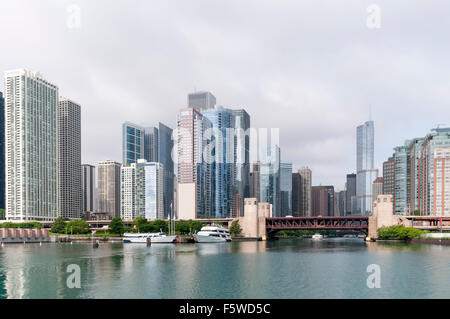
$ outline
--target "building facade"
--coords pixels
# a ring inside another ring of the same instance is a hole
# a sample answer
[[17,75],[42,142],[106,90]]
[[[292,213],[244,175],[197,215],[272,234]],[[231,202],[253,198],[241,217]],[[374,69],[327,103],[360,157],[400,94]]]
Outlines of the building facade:
[[211,217],[220,218],[237,216],[235,209],[238,207],[234,204],[235,196],[235,182],[234,178],[235,174],[234,134],[230,136],[230,132],[234,132],[234,116],[231,110],[222,108],[217,106],[213,109],[202,110],[203,117],[207,119],[211,124],[211,128],[209,134],[207,131],[208,139],[211,133],[211,154],[212,158],[211,167],[211,186],[212,206]]
[[300,210],[299,212],[300,216],[313,216],[312,213],[312,170],[306,166],[299,169],[298,173],[300,178],[300,192],[299,196],[300,206]]
[[395,162],[393,157],[390,157],[387,161],[383,162],[383,194],[385,194],[394,195],[395,185]]
[[280,163],[280,213],[281,217],[292,215],[292,188],[293,190],[292,183],[292,163]]
[[237,216],[243,216],[244,212],[244,199],[250,197],[250,137],[249,133],[250,125],[250,115],[244,110],[242,109],[232,110],[234,121],[234,126],[235,130],[234,139],[234,179],[235,183],[234,192],[234,198],[233,202],[235,206],[233,210],[235,211]]
[[267,147],[261,147],[260,152],[260,201],[263,202],[272,204],[274,217],[281,217],[280,202],[280,146],[268,144]]
[[312,186],[312,216],[335,216],[335,195],[333,186]]
[[92,165],[86,164],[82,164],[81,167],[81,213],[88,212],[94,212],[97,210],[96,197],[96,176],[95,171],[96,167]]
[[378,177],[378,178],[374,180],[372,188],[372,197],[374,201],[375,202],[378,196],[383,194],[383,177]]
[[345,214],[346,216],[351,215],[357,215],[358,213],[357,205],[356,192],[356,174],[347,174],[346,179],[346,210]]
[[211,188],[212,186],[212,171],[211,167],[212,159],[208,157],[211,152],[204,152],[208,158],[204,159],[203,151],[209,144],[211,147],[211,138],[205,135],[205,131],[209,130],[212,126],[208,119],[204,117],[196,108],[186,108],[179,111],[177,123],[177,141],[176,145],[177,163],[177,215],[178,219],[192,219],[212,216],[212,210],[213,200]]
[[5,72],[5,132],[6,218],[10,220],[27,220],[46,221],[56,219],[58,211],[57,194],[57,166],[58,130],[57,126],[58,100],[58,87],[45,79],[38,73],[21,69]]
[[252,198],[256,198],[259,202],[260,198],[260,162],[256,162],[252,164],[252,169],[250,181],[250,197]]
[[122,139],[123,147],[122,145],[123,155],[123,164],[127,164],[136,163],[138,159],[143,159],[144,157],[145,130],[145,128],[130,122],[125,122],[122,126]]
[[378,170],[374,168],[374,121],[368,121],[357,127],[357,162],[356,191],[357,204],[358,214],[367,216],[370,215],[372,208],[372,183],[378,176]]
[[113,217],[120,217],[121,199],[121,164],[115,161],[107,160],[98,163],[98,202],[99,206],[98,208],[99,212],[103,213],[107,213]]
[[212,108],[214,108],[216,104],[216,99],[214,95],[210,92],[206,91],[198,91],[200,92],[196,92],[188,94],[188,107],[190,108],[194,108],[200,111]]
[[58,130],[58,147],[57,151],[58,155],[58,177],[57,181],[58,187],[58,215],[67,218],[80,218],[81,208],[81,116],[81,106],[78,104],[64,97],[60,97],[59,101],[58,120],[57,124]]
[[137,217],[143,217],[150,220],[163,219],[164,215],[163,187],[164,183],[163,164],[156,162],[147,162],[144,158],[135,163],[121,166],[121,205],[120,214],[122,219],[127,220],[133,220]]

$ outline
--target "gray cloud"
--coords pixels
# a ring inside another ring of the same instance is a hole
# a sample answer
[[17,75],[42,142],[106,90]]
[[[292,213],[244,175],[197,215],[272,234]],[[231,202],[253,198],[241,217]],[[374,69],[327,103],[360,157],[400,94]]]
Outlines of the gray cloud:
[[[161,121],[174,128],[178,109],[186,105],[186,94],[195,88],[209,90],[215,94],[219,104],[229,107],[245,107],[250,114],[253,127],[280,127],[282,160],[294,162],[294,169],[307,164],[313,169],[313,184],[333,184],[342,189],[346,174],[355,170],[355,144],[356,126],[368,119],[370,104],[375,122],[376,164],[380,169],[382,161],[392,154],[392,148],[408,138],[425,135],[436,124],[449,122],[450,79],[448,75],[450,51],[447,32],[450,27],[446,14],[450,5],[443,1],[374,1],[382,10],[381,30],[366,28],[367,7],[372,1],[215,1],[208,0],[150,1],[45,1],[19,0],[0,2],[1,71],[22,67],[41,72],[46,78],[59,86],[60,94],[82,103],[82,162],[96,163],[105,159],[121,160],[121,123],[126,120],[148,124]],[[81,10],[81,28],[71,30],[66,24],[69,4],[77,4]]]

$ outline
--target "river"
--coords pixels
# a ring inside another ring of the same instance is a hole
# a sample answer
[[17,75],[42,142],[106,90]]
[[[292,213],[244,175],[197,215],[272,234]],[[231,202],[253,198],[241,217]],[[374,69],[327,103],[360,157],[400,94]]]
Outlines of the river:
[[[101,243],[99,248],[92,248],[90,244],[20,244],[6,245],[0,248],[0,298],[450,298],[450,246],[397,243],[367,243],[360,239],[335,238],[318,241],[307,239],[287,239],[263,242],[237,242],[214,244],[154,244],[148,247],[144,244]],[[379,287],[369,288],[368,277],[379,274],[377,281]]]

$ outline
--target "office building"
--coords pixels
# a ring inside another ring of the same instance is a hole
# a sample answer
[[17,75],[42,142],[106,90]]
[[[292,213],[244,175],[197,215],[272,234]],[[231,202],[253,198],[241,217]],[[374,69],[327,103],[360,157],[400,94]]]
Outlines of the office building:
[[80,218],[82,197],[81,192],[81,109],[80,105],[64,97],[60,97],[59,102],[59,107],[57,120],[58,134],[58,159],[57,163],[58,167],[57,178],[58,196],[58,215],[67,218]]
[[345,214],[346,216],[351,215],[358,215],[357,203],[356,192],[356,174],[347,174],[346,179],[346,210]]
[[333,186],[313,186],[311,191],[312,197],[312,216],[335,216],[335,195]]
[[250,198],[256,198],[258,202],[260,199],[260,162],[256,162],[252,164],[252,170],[250,180]]
[[[158,124],[158,158],[153,162],[158,162],[162,164],[163,170],[163,202],[164,216],[166,217],[171,216],[174,211],[174,181],[175,177],[174,172],[174,164],[172,156],[172,151],[174,147],[174,143],[172,138],[173,132],[172,128],[169,127],[160,122]],[[148,163],[153,161],[147,159]]]
[[300,178],[300,195],[299,199],[300,203],[300,210],[299,212],[300,216],[312,216],[312,172],[309,167],[306,166],[299,169],[298,171]]
[[206,91],[198,91],[200,92],[196,92],[188,94],[188,107],[190,108],[194,108],[199,111],[214,108],[216,104],[216,100],[215,96],[211,93]]
[[123,159],[123,164],[127,164],[136,163],[138,159],[143,159],[144,157],[145,130],[145,128],[130,122],[125,122],[122,126],[122,139],[123,147],[122,145]]
[[212,145],[210,136],[205,136],[205,132],[211,129],[211,124],[196,108],[186,108],[179,111],[177,123],[177,142],[176,146],[177,152],[177,215],[178,219],[192,219],[212,216],[212,209],[213,201],[211,188],[212,186],[212,168],[211,170],[212,157],[210,152],[205,152],[206,159],[203,158],[203,150],[208,146]]
[[158,128],[154,127],[145,127],[144,130],[144,146],[143,150],[145,155],[141,158],[149,162],[158,162],[159,155],[158,151],[159,145],[158,140],[159,142],[158,133],[159,133]]
[[92,165],[86,164],[82,164],[81,167],[81,213],[90,212],[96,212],[97,207],[96,200],[96,176],[95,171],[96,167]]
[[357,127],[357,169],[356,186],[357,208],[359,214],[369,216],[372,209],[372,183],[378,176],[378,170],[374,168],[374,122],[370,120]]
[[236,216],[243,216],[244,212],[244,198],[250,198],[250,139],[249,133],[250,125],[250,115],[243,109],[232,110],[234,118],[234,126],[235,130],[234,139],[234,176],[235,186],[233,203],[235,206],[232,210],[236,212]]
[[372,190],[373,194],[372,195],[373,200],[374,198],[374,202],[375,202],[378,196],[383,194],[383,177],[378,177],[373,183]]
[[280,200],[280,148],[276,145],[267,144],[266,146],[260,147],[260,201],[263,202],[272,204],[274,217],[281,217]]
[[292,215],[292,163],[280,163],[280,213],[281,217]]
[[394,195],[395,183],[395,165],[394,157],[390,157],[387,161],[383,162],[383,194],[385,194]]
[[5,130],[6,216],[7,220],[26,220],[47,221],[57,219],[57,163],[58,131],[57,127],[58,99],[58,87],[45,79],[38,73],[20,69],[5,72]]
[[102,213],[107,213],[113,217],[120,217],[120,209],[121,189],[120,185],[121,179],[121,164],[115,161],[107,160],[98,163],[98,211]]
[[339,191],[335,192],[336,202],[337,207],[337,211],[335,211],[335,215],[338,216],[346,216],[346,195],[347,191],[345,190],[341,190],[343,191]]

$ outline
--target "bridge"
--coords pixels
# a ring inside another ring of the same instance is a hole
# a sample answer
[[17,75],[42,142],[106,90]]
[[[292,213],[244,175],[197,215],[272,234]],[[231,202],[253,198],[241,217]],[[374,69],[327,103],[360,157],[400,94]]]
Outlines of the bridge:
[[367,237],[369,229],[369,217],[365,216],[314,216],[312,217],[270,217],[265,219],[266,234],[269,238],[274,236],[276,232],[283,230],[349,230],[358,231],[365,234]]

